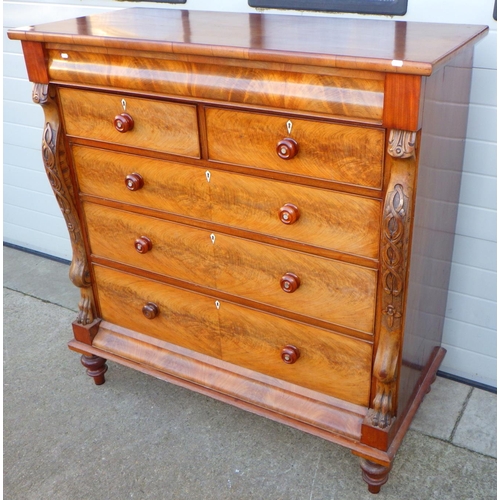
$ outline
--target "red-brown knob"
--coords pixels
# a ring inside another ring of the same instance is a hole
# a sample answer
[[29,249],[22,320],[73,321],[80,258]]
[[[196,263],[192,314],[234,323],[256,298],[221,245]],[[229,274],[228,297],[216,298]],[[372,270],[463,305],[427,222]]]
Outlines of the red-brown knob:
[[159,314],[159,310],[158,306],[154,303],[152,302],[148,302],[143,306],[142,311],[144,315],[147,319],[153,319]]
[[290,203],[286,203],[285,205],[280,208],[279,215],[281,222],[285,224],[292,224],[296,222],[300,217],[300,213],[298,207]]
[[114,121],[114,125],[117,131],[123,133],[124,133],[133,129],[134,125],[134,121],[132,117],[127,113],[122,113],[119,115],[115,116]]
[[288,160],[293,158],[297,155],[299,147],[297,142],[293,139],[289,138],[286,138],[278,142],[276,150],[279,157],[283,159]]
[[133,174],[128,174],[125,179],[125,184],[128,189],[132,191],[136,191],[141,189],[144,185],[144,181],[141,175],[137,173],[131,173]]
[[280,285],[283,291],[289,293],[293,293],[298,289],[300,285],[300,281],[299,277],[292,273],[285,273],[280,280]]
[[300,356],[300,352],[295,346],[291,345],[287,345],[282,349],[281,353],[281,357],[284,362],[288,364],[292,364],[296,362],[299,358]]
[[135,248],[139,253],[144,254],[151,250],[153,246],[151,241],[148,237],[142,236],[135,240]]

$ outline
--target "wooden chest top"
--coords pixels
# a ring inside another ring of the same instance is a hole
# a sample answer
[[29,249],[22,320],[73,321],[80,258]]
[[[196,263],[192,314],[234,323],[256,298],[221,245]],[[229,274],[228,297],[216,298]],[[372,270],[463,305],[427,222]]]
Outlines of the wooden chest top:
[[22,28],[9,32],[10,38],[33,41],[91,45],[112,48],[126,48],[159,52],[305,64],[342,68],[363,69],[412,74],[427,75],[456,55],[459,50],[472,43],[476,37],[486,33],[487,28],[470,25],[415,23],[397,21],[255,14],[209,12],[134,8],[70,20]]

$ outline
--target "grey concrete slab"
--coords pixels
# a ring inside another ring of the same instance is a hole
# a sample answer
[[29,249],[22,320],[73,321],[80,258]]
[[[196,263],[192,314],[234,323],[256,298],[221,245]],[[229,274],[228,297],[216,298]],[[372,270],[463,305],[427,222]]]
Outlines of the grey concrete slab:
[[[91,498],[158,500],[279,500],[362,500],[373,499],[362,481],[357,459],[349,451],[320,439],[112,363],[103,386],[97,387],[85,374],[77,355],[66,348],[65,341],[69,339],[74,312],[11,290],[4,290],[4,496],[10,500],[87,500]],[[467,500],[496,498],[496,460],[411,430],[403,442],[390,478],[378,497],[390,500],[406,499]]]
[[69,266],[65,264],[15,249],[3,246],[4,271],[3,275],[4,287],[24,293],[68,308],[73,310],[77,310],[80,297],[79,289],[72,284],[69,279]]
[[435,382],[431,385],[431,392],[426,395],[411,425],[411,429],[416,430],[426,435],[446,440],[450,440],[456,423],[464,408],[467,399],[472,390],[472,387],[439,377],[437,377]]
[[491,393],[475,388],[474,388],[470,398],[459,422],[452,440],[453,443],[492,457],[497,457],[497,396]]

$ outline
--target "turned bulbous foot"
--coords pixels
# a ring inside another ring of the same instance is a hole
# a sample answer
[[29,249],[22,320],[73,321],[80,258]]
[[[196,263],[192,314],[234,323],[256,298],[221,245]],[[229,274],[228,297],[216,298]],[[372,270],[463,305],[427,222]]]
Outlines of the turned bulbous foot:
[[364,480],[368,485],[368,489],[370,493],[375,494],[379,493],[382,486],[387,482],[389,473],[391,469],[391,466],[384,466],[370,461],[362,458],[360,460],[361,464],[362,476]]
[[86,368],[87,375],[92,376],[96,385],[100,385],[104,384],[105,380],[104,374],[107,370],[106,359],[93,355],[82,355],[81,360],[82,365]]

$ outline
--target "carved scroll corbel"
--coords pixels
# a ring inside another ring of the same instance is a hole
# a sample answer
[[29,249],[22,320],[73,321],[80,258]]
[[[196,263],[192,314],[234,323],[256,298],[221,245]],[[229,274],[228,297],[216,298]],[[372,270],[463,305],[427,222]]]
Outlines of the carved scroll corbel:
[[45,170],[57,201],[63,215],[69,232],[73,254],[69,276],[74,285],[80,288],[81,294],[77,323],[85,325],[91,323],[94,319],[94,302],[92,290],[90,283],[90,276],[82,234],[81,226],[76,209],[71,178],[66,159],[66,152],[59,133],[60,123],[58,110],[53,90],[48,84],[34,84],[32,96],[34,102],[42,105],[45,117],[45,124],[42,139],[42,154]]
[[392,157],[399,158],[410,158],[415,155],[416,136],[416,132],[392,129],[389,135],[389,141],[388,152]]
[[391,157],[391,177],[385,199],[380,250],[380,289],[379,296],[381,311],[379,338],[373,371],[375,382],[375,395],[368,415],[372,426],[384,429],[390,425],[396,412],[397,376],[402,339],[405,302],[405,285],[407,272],[408,250],[410,230],[410,203],[413,187],[416,163],[415,156],[415,147],[416,137],[414,132],[391,131],[389,138],[388,153]]

